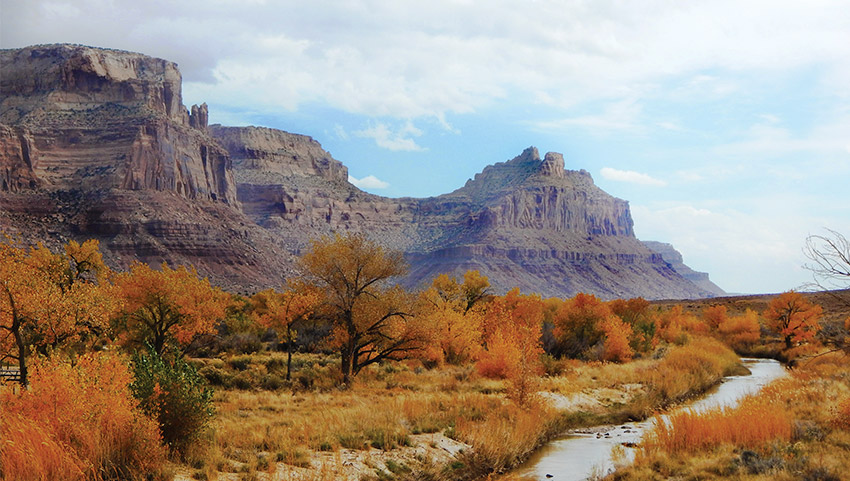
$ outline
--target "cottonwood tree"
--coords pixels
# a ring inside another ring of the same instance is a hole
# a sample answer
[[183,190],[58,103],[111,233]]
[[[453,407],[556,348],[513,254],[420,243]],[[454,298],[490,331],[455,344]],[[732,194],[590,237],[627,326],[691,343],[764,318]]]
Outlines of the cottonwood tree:
[[107,270],[99,253],[97,241],[88,241],[81,245],[72,241],[64,247],[64,253],[53,253],[41,245],[31,248],[22,247],[7,237],[0,245],[0,362],[9,359],[17,361],[22,383],[28,383],[27,357],[35,350],[49,350],[82,338],[92,331],[96,333],[105,328],[111,315],[115,312],[119,305],[105,276]]
[[325,313],[333,325],[330,345],[339,350],[341,357],[341,371],[344,384],[349,385],[352,378],[368,365],[387,359],[401,359],[413,355],[422,348],[424,337],[421,326],[411,320],[413,314],[410,310],[413,302],[408,293],[398,286],[390,286],[390,280],[407,272],[401,252],[390,251],[358,234],[336,235],[332,237],[326,236],[312,242],[309,249],[300,259],[301,266],[323,292]]
[[258,324],[266,328],[273,328],[287,344],[287,359],[286,380],[291,380],[292,347],[297,334],[296,328],[299,323],[306,322],[320,304],[321,298],[320,292],[315,286],[296,280],[291,280],[281,292],[271,289],[261,291],[251,297],[251,305],[252,315]]
[[819,322],[822,315],[822,307],[811,303],[800,293],[792,290],[781,294],[772,300],[763,314],[767,327],[783,336],[786,349],[791,349],[795,343],[810,341],[820,328]]
[[427,348],[423,354],[426,359],[435,362],[447,362],[451,364],[460,364],[476,358],[481,348],[482,341],[483,301],[489,294],[489,280],[477,271],[469,270],[464,275],[464,283],[459,283],[456,279],[444,274],[439,275],[433,279],[431,286],[419,294],[420,314],[424,317],[430,337]]
[[189,345],[196,335],[213,333],[217,322],[225,316],[230,297],[218,288],[212,287],[208,279],[199,277],[195,269],[182,266],[172,269],[164,262],[159,270],[151,269],[146,263],[135,262],[129,271],[116,276],[115,283],[125,304],[122,323],[119,327],[127,342],[150,343],[158,355],[162,354],[167,344],[172,342],[182,349]]

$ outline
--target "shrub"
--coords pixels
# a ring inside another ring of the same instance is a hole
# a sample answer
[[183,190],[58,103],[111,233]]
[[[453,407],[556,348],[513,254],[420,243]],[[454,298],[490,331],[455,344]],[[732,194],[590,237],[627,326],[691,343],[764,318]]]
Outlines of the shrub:
[[701,411],[684,410],[671,414],[667,419],[657,418],[653,430],[644,438],[642,450],[647,451],[660,448],[668,452],[692,452],[728,443],[739,447],[754,448],[761,446],[770,441],[778,439],[788,442],[791,438],[792,430],[791,414],[779,403],[769,403],[757,398],[752,397],[744,400],[741,405],[735,408],[724,408]]
[[131,387],[134,396],[140,400],[140,407],[149,415],[158,421],[163,440],[174,451],[182,454],[188,446],[204,432],[213,416],[212,391],[205,386],[204,378],[199,375],[195,369],[181,359],[166,361],[148,345],[148,351],[135,354],[132,361],[135,379]]
[[849,398],[839,405],[837,412],[833,420],[833,423],[836,428],[850,431],[850,398]]
[[0,440],[0,473],[4,479],[123,479],[134,478],[144,473],[160,473],[165,454],[155,423],[139,411],[128,387],[131,378],[129,370],[121,358],[111,354],[98,353],[81,356],[74,366],[57,359],[38,360],[33,367],[30,388],[18,394],[7,392],[0,399]]

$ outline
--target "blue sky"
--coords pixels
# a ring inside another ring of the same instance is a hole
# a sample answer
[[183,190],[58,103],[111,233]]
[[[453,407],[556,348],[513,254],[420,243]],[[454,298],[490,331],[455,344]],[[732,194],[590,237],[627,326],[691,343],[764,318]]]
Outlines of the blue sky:
[[586,169],[608,193],[630,201],[638,238],[674,243],[692,268],[709,272],[714,281],[729,292],[750,293],[776,292],[798,287],[810,280],[802,250],[807,235],[829,229],[850,233],[850,1],[569,1],[435,0],[423,3],[392,0],[335,1],[191,0],[181,2],[113,0],[0,0],[0,46],[10,48],[42,43],[68,42],[136,51],[178,62],[184,77],[184,103],[209,103],[211,121],[231,125],[263,125],[312,136],[348,167],[353,180],[367,190],[386,196],[428,196],[453,191],[486,165],[514,157],[530,145],[564,154],[569,169]]

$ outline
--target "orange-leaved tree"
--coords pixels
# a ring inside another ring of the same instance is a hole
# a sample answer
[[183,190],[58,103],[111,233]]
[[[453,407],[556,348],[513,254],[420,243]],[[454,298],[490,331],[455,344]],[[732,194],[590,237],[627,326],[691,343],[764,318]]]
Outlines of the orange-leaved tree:
[[340,352],[343,383],[347,385],[362,368],[385,359],[402,359],[417,353],[424,345],[422,327],[411,321],[413,301],[408,293],[398,286],[390,286],[390,280],[407,272],[401,252],[388,250],[358,234],[336,235],[332,237],[325,236],[312,242],[309,249],[300,259],[301,266],[323,292],[324,304],[322,309],[333,325],[330,344]]
[[558,342],[558,349],[565,355],[571,358],[590,358],[590,349],[602,341],[604,333],[601,328],[601,323],[612,314],[610,306],[593,295],[580,293],[574,297],[564,301],[558,308],[553,317],[554,327],[553,333]]
[[633,333],[631,325],[625,322],[619,317],[612,314],[600,323],[600,327],[604,334],[604,338],[602,360],[616,362],[626,362],[631,360],[634,355],[634,351],[630,345],[630,339]]
[[786,349],[791,349],[794,343],[800,343],[812,340],[820,328],[819,322],[822,315],[822,309],[820,305],[810,303],[801,293],[792,290],[781,294],[772,300],[763,314],[767,327],[783,336]]
[[296,327],[300,323],[306,322],[319,305],[321,301],[321,295],[318,289],[314,286],[298,280],[290,280],[281,293],[271,288],[261,291],[251,297],[251,307],[252,315],[258,324],[266,328],[273,328],[287,344],[287,359],[286,380],[291,380],[292,346],[297,335]]
[[420,314],[424,319],[430,339],[423,355],[429,361],[459,364],[476,358],[482,342],[482,302],[488,295],[489,281],[477,271],[467,271],[464,276],[464,282],[460,283],[455,279],[445,274],[438,275],[432,282],[431,287],[421,292],[419,298]]
[[173,269],[163,262],[161,270],[152,269],[145,263],[135,262],[129,270],[116,276],[115,283],[124,301],[125,314],[119,329],[127,342],[149,342],[158,354],[162,354],[167,344],[174,341],[180,349],[185,349],[198,334],[213,334],[217,322],[225,316],[230,296],[218,288],[212,286],[208,279],[199,277],[195,269],[182,266]]
[[484,376],[507,378],[510,382],[509,396],[522,406],[528,405],[536,389],[536,380],[542,371],[540,356],[543,352],[541,336],[544,313],[544,304],[539,295],[521,295],[518,288],[514,288],[505,295],[495,298],[488,304],[483,324],[483,332],[486,349],[477,365],[478,371]]
[[[65,254],[54,254],[40,245],[34,248],[25,248],[7,237],[0,245],[0,362],[9,359],[17,361],[22,383],[26,384],[28,380],[27,357],[33,349],[49,349],[85,337],[90,333],[98,334],[107,324],[108,319],[118,306],[109,284],[101,274],[107,270],[100,259],[96,241],[88,241],[81,246],[74,241],[65,247]],[[99,259],[96,266],[92,263],[83,263],[72,258],[82,250]]]

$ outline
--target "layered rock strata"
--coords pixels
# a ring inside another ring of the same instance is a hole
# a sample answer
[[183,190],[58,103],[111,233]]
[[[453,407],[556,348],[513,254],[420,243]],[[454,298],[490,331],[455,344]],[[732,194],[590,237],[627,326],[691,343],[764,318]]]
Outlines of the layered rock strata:
[[98,238],[112,264],[126,267],[132,260],[193,264],[222,285],[241,289],[258,288],[280,281],[292,264],[290,255],[275,238],[248,219],[238,207],[236,186],[228,152],[207,133],[207,105],[193,106],[191,113],[182,103],[180,73],[175,63],[134,53],[72,45],[52,45],[0,51],[0,224],[7,231],[15,231],[27,238],[59,242],[69,238]]

